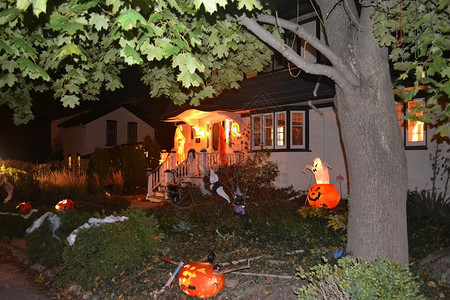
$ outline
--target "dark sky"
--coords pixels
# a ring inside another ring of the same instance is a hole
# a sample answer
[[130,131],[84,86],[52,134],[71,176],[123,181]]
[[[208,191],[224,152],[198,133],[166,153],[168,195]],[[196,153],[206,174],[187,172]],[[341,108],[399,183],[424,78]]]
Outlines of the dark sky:
[[[141,104],[150,112],[153,111],[157,114],[165,109],[164,100],[152,101],[148,93],[148,89],[142,85],[136,75],[135,70],[129,70],[122,77],[124,88],[115,92],[108,92],[102,93],[100,101],[85,103],[73,109],[68,108],[64,108],[58,100],[54,100],[50,93],[46,94],[40,94],[34,97],[32,110],[34,114],[34,120],[25,125],[15,125],[13,122],[13,112],[5,105],[0,105],[0,159],[24,160],[34,162],[44,162],[50,160],[50,129],[51,121],[84,108],[94,109],[98,107],[137,100],[142,100]],[[159,134],[165,138],[161,142],[163,147],[166,148],[170,146],[171,140],[165,134]],[[159,130],[168,130],[170,133],[170,125],[164,123]],[[153,119],[158,119],[157,115],[153,114]]]

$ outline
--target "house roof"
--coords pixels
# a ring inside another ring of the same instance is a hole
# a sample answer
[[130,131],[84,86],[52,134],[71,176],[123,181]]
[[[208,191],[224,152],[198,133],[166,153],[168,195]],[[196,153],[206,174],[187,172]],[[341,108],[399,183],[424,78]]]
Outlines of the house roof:
[[331,80],[324,77],[312,76],[302,72],[297,76],[299,71],[296,69],[293,71],[286,70],[260,75],[256,77],[246,79],[241,83],[241,88],[227,91],[222,94],[218,97],[211,99],[203,100],[199,106],[194,106],[186,104],[181,106],[170,105],[162,117],[163,120],[168,120],[189,109],[195,109],[203,111],[215,111],[217,110],[243,113],[261,109],[270,109],[275,110],[279,107],[304,104],[305,106],[310,99],[313,103],[318,100],[334,98],[334,85]]
[[101,117],[122,107],[127,110],[131,113],[135,115],[149,125],[154,127],[154,124],[148,119],[146,115],[143,114],[137,109],[131,105],[123,105],[119,106],[113,106],[96,108],[92,110],[87,111],[77,115],[74,117],[58,125],[58,127],[68,128],[76,126],[83,125],[87,124]]

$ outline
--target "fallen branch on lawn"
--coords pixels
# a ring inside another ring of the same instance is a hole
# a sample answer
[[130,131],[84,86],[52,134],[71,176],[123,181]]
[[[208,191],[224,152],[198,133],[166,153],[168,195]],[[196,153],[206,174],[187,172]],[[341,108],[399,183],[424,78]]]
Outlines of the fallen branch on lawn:
[[215,274],[214,276],[218,276],[229,273],[234,272],[239,270],[248,269],[250,268],[250,261],[247,262],[249,263],[245,266],[242,266],[237,268],[226,270],[221,271]]
[[233,265],[239,264],[241,263],[249,261],[248,262],[255,260],[261,259],[264,256],[255,256],[257,257],[253,257],[245,259],[241,259],[236,261],[233,261],[230,263],[227,262],[221,263],[218,264],[222,266]]
[[300,278],[295,276],[281,275],[268,274],[260,273],[254,273],[238,272],[234,272],[234,274],[242,275],[247,276],[248,276],[267,277],[285,279],[293,279],[297,278],[300,279]]

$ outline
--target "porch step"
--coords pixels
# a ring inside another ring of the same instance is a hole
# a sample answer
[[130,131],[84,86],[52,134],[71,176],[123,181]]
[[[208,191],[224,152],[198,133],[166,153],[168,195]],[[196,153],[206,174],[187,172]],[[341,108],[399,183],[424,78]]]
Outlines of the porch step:
[[147,195],[146,200],[148,201],[158,203],[165,202],[166,200],[164,196],[156,195],[155,195],[148,197]]

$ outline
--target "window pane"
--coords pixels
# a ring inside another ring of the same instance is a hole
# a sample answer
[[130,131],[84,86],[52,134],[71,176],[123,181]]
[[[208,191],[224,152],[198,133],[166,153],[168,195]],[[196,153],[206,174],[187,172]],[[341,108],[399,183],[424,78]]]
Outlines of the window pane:
[[261,145],[261,117],[259,116],[253,116],[253,128],[252,132],[253,136],[253,146],[256,147],[260,147]]
[[264,146],[268,147],[272,147],[273,145],[273,115],[271,114],[268,114],[264,115],[264,135],[265,141]]
[[[411,142],[423,142],[424,140],[424,123],[419,121],[408,120],[407,122],[408,136],[408,141]],[[423,101],[409,101],[408,104],[408,112],[414,113],[417,116],[421,116],[423,115],[423,111],[422,109],[423,105]]]
[[286,114],[284,113],[278,113],[276,114],[277,118],[277,131],[276,146],[280,146],[282,147],[286,146]]
[[117,145],[117,121],[109,120],[107,120],[106,135],[106,145],[113,146],[113,145]]
[[130,144],[136,144],[137,142],[137,123],[135,122],[128,122],[127,133],[127,143]]
[[292,135],[291,144],[293,146],[303,146],[304,144],[304,113],[302,112],[292,112],[291,115],[291,131]]

